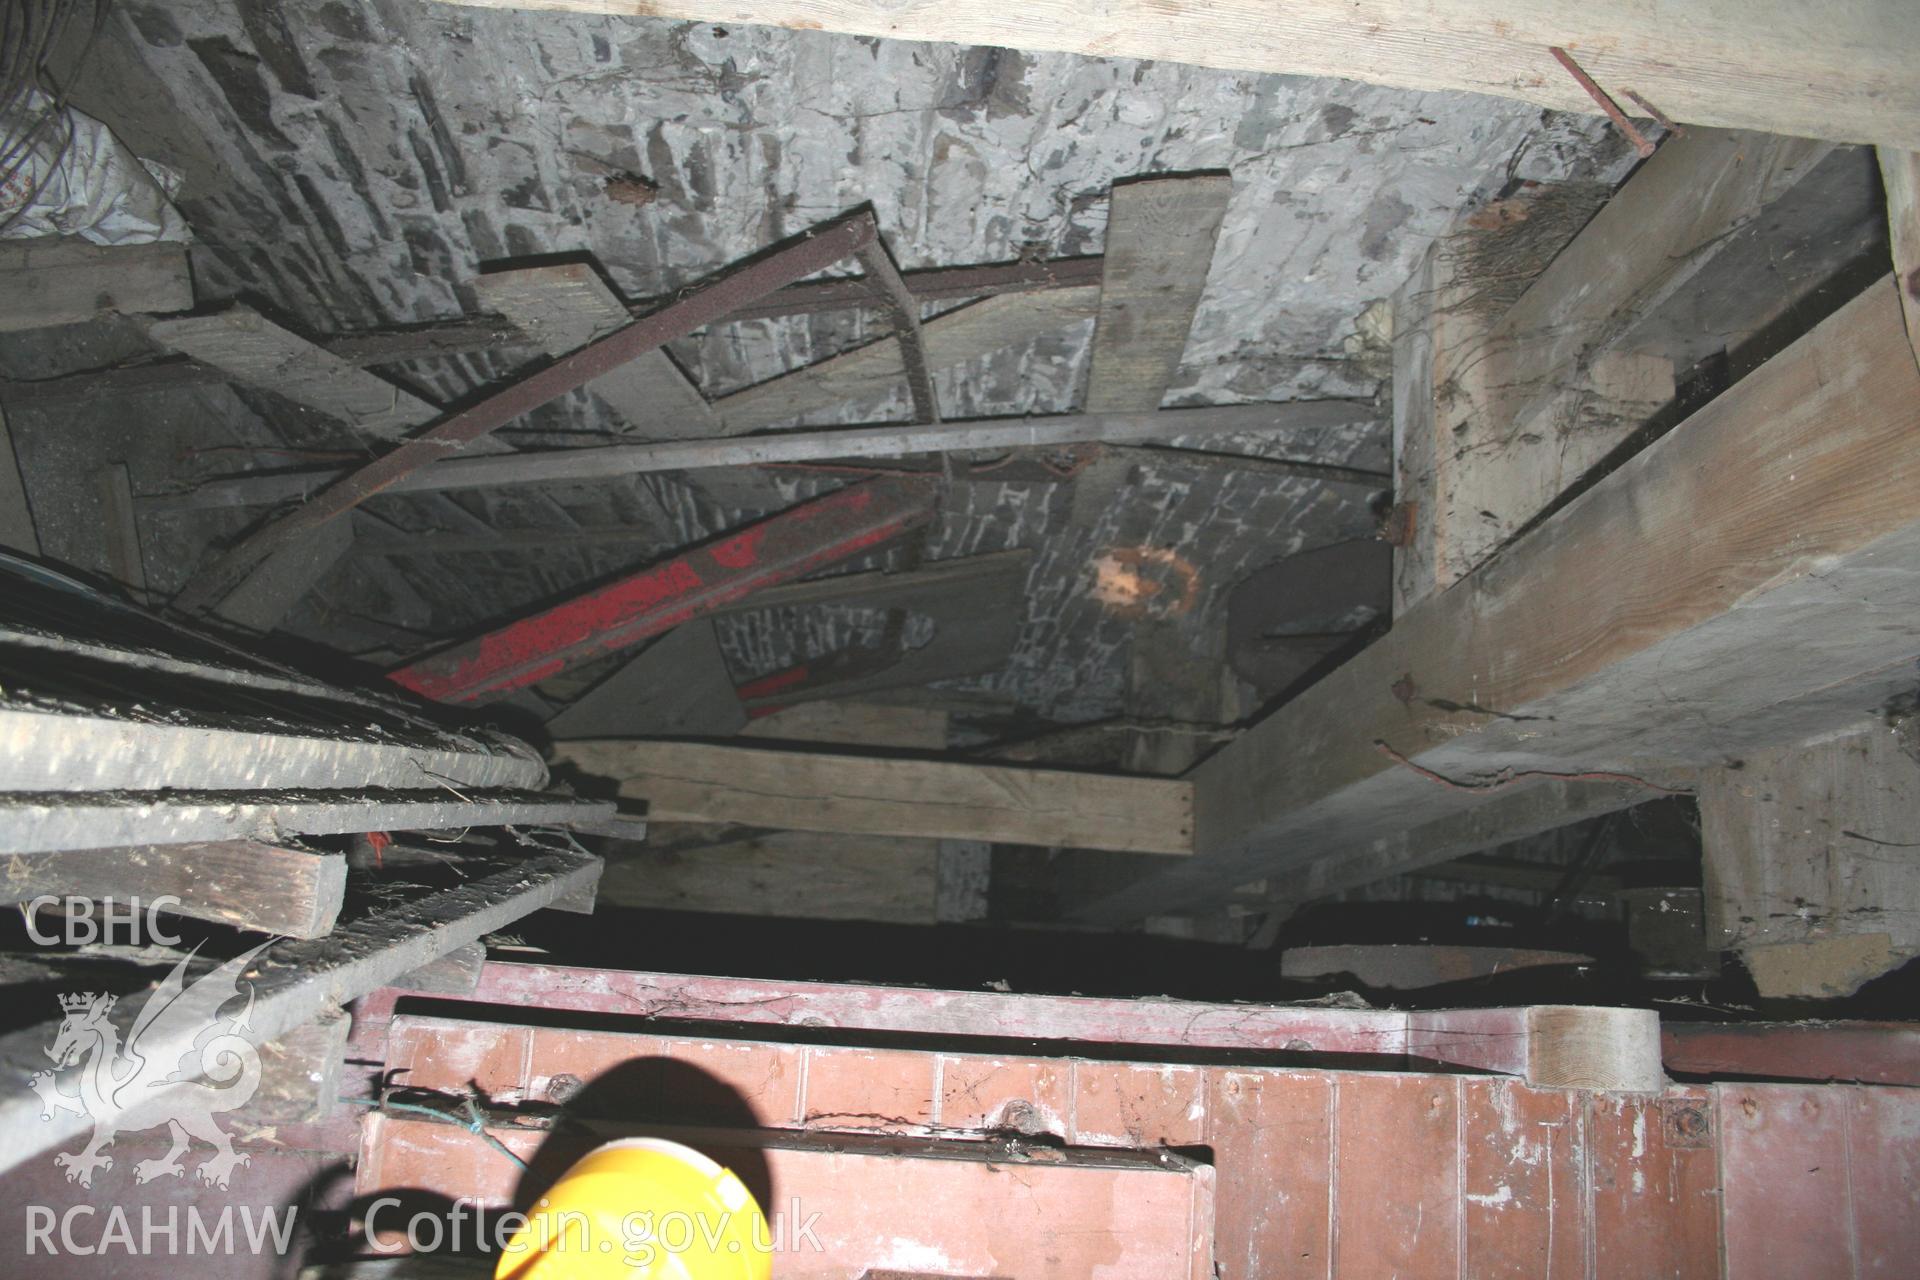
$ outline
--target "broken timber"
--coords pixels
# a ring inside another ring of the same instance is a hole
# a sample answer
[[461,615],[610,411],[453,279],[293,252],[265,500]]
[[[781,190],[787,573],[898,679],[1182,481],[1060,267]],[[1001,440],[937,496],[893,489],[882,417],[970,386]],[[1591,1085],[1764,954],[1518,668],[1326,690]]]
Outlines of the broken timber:
[[[662,471],[970,451],[1001,451],[1092,443],[1165,442],[1183,437],[1247,432],[1282,436],[1315,428],[1378,421],[1378,411],[1365,401],[1313,400],[1123,413],[1082,414],[779,432],[732,438],[539,451],[502,456],[449,459],[411,474],[387,487],[394,493],[601,479]],[[319,490],[338,472],[292,472],[267,475],[245,475],[209,482],[185,493],[139,499],[143,511],[274,504]],[[1385,487],[1386,476],[1364,469],[1291,462],[1304,474],[1331,481]],[[1248,457],[1249,467],[1270,460]]]
[[444,702],[475,702],[500,697],[577,665],[611,654],[747,597],[761,587],[795,579],[827,565],[873,549],[932,517],[934,490],[926,480],[880,479],[843,489],[727,535],[703,547],[391,672],[390,680],[425,697]]
[[[1362,856],[1372,841],[1550,779],[1601,780],[1641,759],[1704,764],[1728,751],[1828,732],[1909,686],[1920,647],[1920,459],[1920,375],[1907,340],[1894,281],[1886,277],[1466,579],[1408,612],[1384,637],[1196,769],[1197,856],[1083,899],[1073,914],[1087,920],[1125,920],[1230,898],[1236,886],[1330,855]],[[1836,599],[1876,621],[1835,627]]]
[[556,759],[589,774],[618,780],[622,798],[647,801],[650,822],[730,823],[787,830],[971,840],[1168,854],[1192,852],[1193,817],[1191,785],[1183,781],[924,760],[764,750],[688,743],[604,740],[557,743]]

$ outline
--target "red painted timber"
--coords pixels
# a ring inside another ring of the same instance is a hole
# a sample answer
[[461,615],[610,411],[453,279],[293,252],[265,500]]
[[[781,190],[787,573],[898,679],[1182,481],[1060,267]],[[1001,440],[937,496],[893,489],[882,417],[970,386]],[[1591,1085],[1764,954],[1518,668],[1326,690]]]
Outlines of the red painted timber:
[[1708,1077],[1851,1082],[1920,1087],[1920,1024],[1880,1022],[1731,1023],[1667,1023],[1662,1026],[1663,1061],[1670,1072]]
[[765,587],[796,579],[826,566],[873,549],[932,518],[936,488],[928,480],[885,478],[858,484],[783,512],[662,564],[599,588],[388,673],[393,682],[435,701],[465,703],[500,697],[576,666],[619,651],[744,598]]
[[[1202,1146],[1212,1151],[1217,1178],[1212,1247],[1220,1280],[1389,1275],[1589,1277],[1906,1276],[1920,1252],[1920,1091],[1856,1086],[1678,1086],[1652,1097],[1534,1089],[1501,1077],[1187,1065],[779,1043],[503,1025],[406,1016],[392,1020],[391,1059],[411,1085],[454,1094],[480,1079],[495,1104],[558,1104],[602,1078],[680,1120],[839,1134],[983,1141],[1013,1131],[1053,1135],[1076,1150]],[[476,1146],[474,1176],[511,1182],[512,1168]],[[923,1203],[894,1202],[895,1216],[909,1224],[938,1211]],[[374,1162],[359,1188],[372,1193],[400,1170]],[[736,1099],[730,1116],[713,1109],[707,1077]],[[471,1136],[449,1128],[438,1143],[471,1143]]]

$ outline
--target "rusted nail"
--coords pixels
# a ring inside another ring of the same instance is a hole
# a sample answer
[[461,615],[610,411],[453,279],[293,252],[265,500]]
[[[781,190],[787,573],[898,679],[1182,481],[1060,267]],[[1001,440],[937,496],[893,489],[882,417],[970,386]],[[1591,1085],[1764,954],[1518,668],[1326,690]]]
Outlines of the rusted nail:
[[1564,48],[1553,46],[1549,50],[1594,100],[1605,113],[1632,143],[1642,157],[1652,156],[1656,146],[1642,134],[1614,101],[1579,65]]
[[1647,115],[1676,137],[1685,135],[1686,129],[1672,120],[1645,98],[1632,89],[1624,89],[1621,91]]

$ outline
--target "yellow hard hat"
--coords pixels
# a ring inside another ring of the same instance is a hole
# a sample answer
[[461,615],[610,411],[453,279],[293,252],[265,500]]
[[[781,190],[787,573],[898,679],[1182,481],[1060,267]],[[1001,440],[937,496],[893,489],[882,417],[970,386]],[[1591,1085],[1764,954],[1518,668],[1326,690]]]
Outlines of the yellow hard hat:
[[495,1272],[496,1280],[771,1280],[773,1248],[765,1216],[749,1190],[734,1173],[690,1147],[662,1139],[638,1138],[611,1142],[578,1161],[544,1195],[504,1247]]

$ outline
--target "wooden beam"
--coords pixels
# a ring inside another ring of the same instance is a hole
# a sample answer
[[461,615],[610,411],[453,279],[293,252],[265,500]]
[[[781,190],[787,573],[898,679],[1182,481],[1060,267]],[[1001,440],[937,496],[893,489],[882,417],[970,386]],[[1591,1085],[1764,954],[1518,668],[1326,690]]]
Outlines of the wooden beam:
[[296,847],[247,839],[193,843],[70,850],[47,854],[10,856],[0,863],[0,893],[7,901],[25,902],[42,895],[153,902],[163,897],[176,898],[175,914],[289,937],[316,938],[331,932],[344,900],[346,871],[345,858]]
[[376,439],[393,440],[439,415],[440,409],[394,383],[359,368],[242,305],[216,313],[148,322],[146,330],[156,343],[223,371],[235,381],[274,394],[339,420]]
[[125,463],[112,463],[96,471],[94,478],[107,553],[107,570],[114,579],[128,588],[136,601],[145,603],[147,596],[147,582],[129,473]]
[[653,823],[645,846],[623,856],[610,856],[601,884],[602,901],[620,907],[804,919],[862,920],[888,923],[930,925],[936,922],[938,841],[806,831],[758,831],[687,847],[678,847],[688,834],[713,828]]
[[1409,611],[1387,635],[1204,763],[1195,773],[1199,855],[1080,906],[1084,918],[1121,921],[1229,898],[1235,886],[1333,854],[1362,855],[1372,842],[1503,796],[1510,785],[1538,780],[1597,781],[1646,759],[1707,764],[1728,751],[1826,732],[1910,686],[1920,636],[1920,431],[1920,370],[1911,357],[1892,278],[1882,280],[1467,579]]
[[[319,346],[359,367],[395,364],[414,360],[525,348],[526,336],[517,326],[490,317],[474,317],[392,329],[357,331],[322,339]],[[931,268],[904,273],[907,289],[922,303],[965,301],[987,296],[1099,285],[1103,262],[1096,256],[989,265]],[[126,395],[226,380],[220,371],[185,358],[156,361],[148,359],[36,380],[0,382],[0,396],[22,405],[110,395]],[[878,305],[869,282],[860,276],[795,283],[730,311],[726,321],[772,318]],[[635,319],[659,307],[660,301],[647,301],[627,308]]]
[[168,242],[120,246],[103,246],[69,238],[0,241],[0,332],[80,323],[106,312],[134,313],[183,311],[194,306],[194,299],[186,245]]
[[555,744],[556,759],[589,774],[616,780],[623,799],[647,801],[650,821],[740,824],[771,829],[978,840],[1172,854],[1191,852],[1192,792],[1187,782],[922,760],[788,752],[674,742],[583,741]]
[[[661,471],[856,458],[893,458],[924,453],[1049,448],[1078,443],[1164,441],[1181,435],[1244,432],[1287,434],[1328,426],[1368,422],[1378,416],[1370,403],[1342,400],[1318,400],[1167,410],[1151,413],[1078,414],[1012,419],[988,419],[921,426],[887,426],[782,432],[735,439],[610,446],[451,459],[413,473],[386,488],[392,493],[596,480]],[[238,477],[210,482],[183,494],[141,499],[144,510],[192,509],[276,503],[318,490],[339,474],[326,471]],[[1378,484],[1372,473],[1354,472],[1334,477]]]
[[[572,263],[553,266],[496,271],[482,274],[473,284],[484,306],[507,317],[548,355],[561,358],[633,321],[633,315],[589,263]],[[702,438],[715,434],[719,425],[705,399],[663,350],[654,350],[587,384],[585,389],[601,399],[646,439]]]
[[314,530],[311,536],[280,548],[252,569],[212,610],[213,617],[262,634],[273,631],[352,549],[355,535],[351,521],[333,521]]
[[1115,183],[1110,196],[1103,279],[1091,352],[1086,411],[1095,413],[1158,410],[1178,369],[1214,254],[1216,238],[1232,195],[1231,176],[1217,174]]
[[454,0],[474,7],[559,10],[735,24],[752,22],[876,37],[1175,62],[1243,71],[1329,77],[1421,90],[1455,90],[1518,99],[1560,111],[1597,114],[1597,104],[1551,55],[1564,46],[1605,89],[1633,90],[1678,122],[1920,148],[1920,88],[1910,70],[1920,47],[1920,14],[1900,0],[1869,0],[1812,12],[1789,0],[1754,0],[1738,5],[1692,0],[1662,10],[1655,21],[1634,0],[1514,0],[1492,22],[1478,0],[1303,0],[1280,9],[1259,0],[1225,0],[1198,14],[1141,0],[1126,0],[1098,9],[1058,0],[1012,9],[980,4],[902,6],[877,0],[813,0],[801,6],[694,0]]
[[1892,253],[1908,334],[1916,359],[1920,361],[1920,150],[1899,150],[1882,147],[1877,153],[1886,196]]
[[1861,985],[1920,954],[1920,859],[1909,852],[1920,847],[1920,764],[1903,752],[1890,729],[1878,724],[1857,733],[1801,747],[1747,752],[1736,766],[1705,771],[1699,793],[1707,946],[1741,953],[1763,998],[1804,998],[1850,995]]
[[1521,530],[1675,396],[1674,369],[1667,356],[1626,349],[1622,342],[1710,265],[1742,229],[1816,167],[1832,149],[1821,142],[1694,128],[1663,144],[1503,313],[1490,314],[1475,259],[1476,246],[1503,233],[1468,226],[1440,242],[1396,304],[1396,417],[1400,502],[1415,504],[1412,541],[1399,555],[1401,607],[1459,580]]
[[[884,398],[908,375],[899,344],[890,337],[842,353],[713,401],[712,408],[722,421],[725,435],[738,435],[852,401],[872,401]],[[1093,316],[1098,287],[1081,286],[1036,293],[991,297],[939,316],[921,326],[926,365],[937,372],[1068,328]]]

